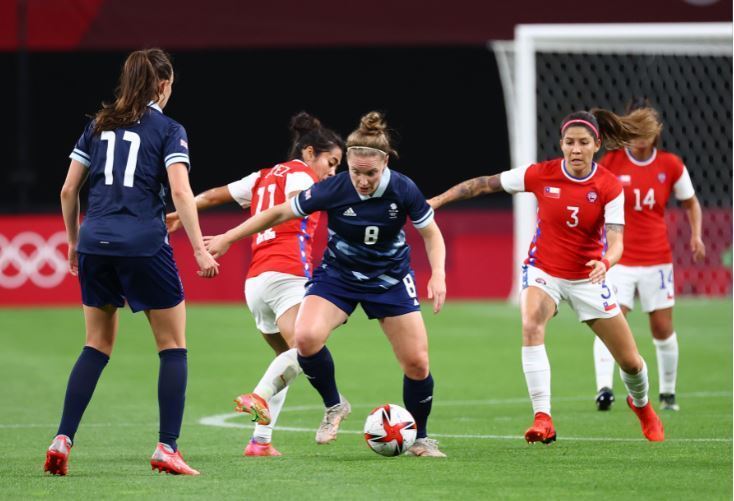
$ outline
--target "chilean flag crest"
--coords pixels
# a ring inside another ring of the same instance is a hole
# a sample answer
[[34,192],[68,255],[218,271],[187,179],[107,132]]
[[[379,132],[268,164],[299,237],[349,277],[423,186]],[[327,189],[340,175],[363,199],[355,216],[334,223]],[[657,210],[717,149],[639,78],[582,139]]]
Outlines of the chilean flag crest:
[[560,196],[561,191],[559,187],[546,186],[544,189],[544,194],[546,197],[558,199]]

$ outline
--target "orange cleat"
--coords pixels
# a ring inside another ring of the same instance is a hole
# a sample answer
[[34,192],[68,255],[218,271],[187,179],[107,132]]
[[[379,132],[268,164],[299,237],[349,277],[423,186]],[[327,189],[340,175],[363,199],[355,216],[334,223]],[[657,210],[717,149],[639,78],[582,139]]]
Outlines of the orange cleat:
[[250,414],[253,416],[252,421],[262,425],[267,425],[271,423],[271,418],[267,402],[260,396],[254,393],[249,393],[240,395],[234,400],[236,404],[235,409],[236,411]]
[[65,435],[57,435],[52,442],[47,451],[44,467],[44,472],[48,472],[54,475],[65,476],[68,472],[68,460],[72,443],[69,437]]
[[257,442],[253,439],[251,439],[248,444],[244,451],[243,455],[251,457],[282,456],[282,454],[269,443],[262,444]]
[[151,469],[175,475],[199,475],[200,472],[188,466],[181,455],[180,451],[173,452],[171,447],[162,443],[158,443],[151,459]]
[[525,440],[529,443],[541,442],[545,444],[549,444],[556,441],[556,432],[550,415],[542,412],[536,412],[533,425],[525,432]]
[[655,412],[649,401],[644,407],[639,408],[634,405],[632,397],[628,395],[627,400],[627,404],[637,416],[640,422],[644,436],[650,441],[657,442],[664,441],[664,428],[662,422]]

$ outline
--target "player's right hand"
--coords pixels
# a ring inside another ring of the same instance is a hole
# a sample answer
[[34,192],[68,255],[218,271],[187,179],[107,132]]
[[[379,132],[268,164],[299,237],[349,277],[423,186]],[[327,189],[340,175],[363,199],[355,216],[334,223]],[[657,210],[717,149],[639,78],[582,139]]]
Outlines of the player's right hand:
[[75,244],[69,244],[68,249],[68,263],[69,271],[72,276],[78,276],[78,255]]
[[181,223],[177,212],[174,212],[166,214],[165,220],[168,233],[173,233],[181,227]]
[[198,275],[205,278],[213,278],[219,274],[219,264],[209,252],[205,250],[195,251],[194,255],[199,267]]

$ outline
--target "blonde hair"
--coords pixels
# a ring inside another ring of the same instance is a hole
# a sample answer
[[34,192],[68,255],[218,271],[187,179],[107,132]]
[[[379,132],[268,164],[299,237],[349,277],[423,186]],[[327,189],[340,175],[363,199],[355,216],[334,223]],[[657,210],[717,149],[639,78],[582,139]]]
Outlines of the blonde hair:
[[641,107],[621,116],[605,109],[592,109],[591,112],[595,117],[599,125],[605,148],[610,149],[617,149],[629,146],[631,141],[637,139],[653,139],[658,137],[662,130],[662,124],[656,110],[650,107]]
[[386,122],[383,115],[379,112],[375,111],[371,111],[361,118],[359,126],[348,136],[346,144],[348,152],[363,156],[368,156],[382,153],[386,155],[392,155],[397,156],[397,152],[392,148]]

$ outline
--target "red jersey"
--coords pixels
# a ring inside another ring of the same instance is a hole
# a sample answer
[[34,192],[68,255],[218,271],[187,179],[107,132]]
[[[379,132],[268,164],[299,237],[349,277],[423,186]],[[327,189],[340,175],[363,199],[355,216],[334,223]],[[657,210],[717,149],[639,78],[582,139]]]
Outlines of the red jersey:
[[681,159],[676,155],[655,149],[648,160],[636,160],[627,149],[619,149],[606,153],[600,162],[620,180],[625,193],[625,208],[626,224],[624,236],[624,252],[619,264],[631,266],[648,266],[673,262],[664,215],[670,194],[674,191],[679,201],[690,198],[695,195],[689,176]]
[[591,270],[586,264],[590,260],[601,260],[605,249],[604,224],[624,224],[624,196],[620,183],[612,173],[594,162],[590,174],[583,178],[575,178],[565,167],[565,162],[560,158],[503,172],[500,177],[503,189],[509,193],[532,192],[538,201],[536,233],[531,243],[526,263],[536,267],[555,277],[571,280],[587,279]]
[[[288,221],[252,236],[252,257],[247,278],[251,278],[267,271],[280,272],[310,278],[312,273],[312,241],[319,217],[319,213],[315,213],[303,218]],[[301,160],[294,160],[255,172],[240,180],[228,185],[230,193],[243,208],[249,207],[252,215],[286,201],[287,194],[308,189],[318,180],[312,169]]]

